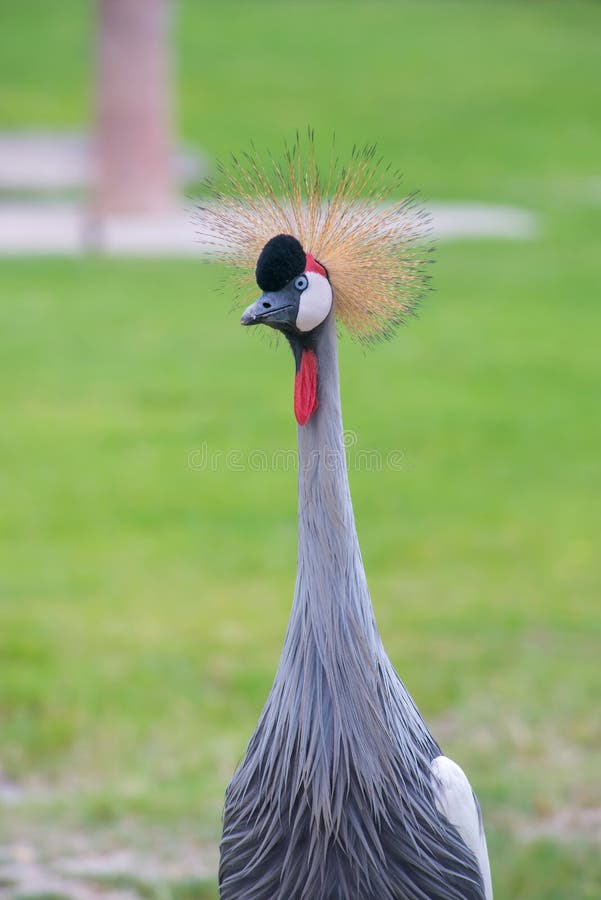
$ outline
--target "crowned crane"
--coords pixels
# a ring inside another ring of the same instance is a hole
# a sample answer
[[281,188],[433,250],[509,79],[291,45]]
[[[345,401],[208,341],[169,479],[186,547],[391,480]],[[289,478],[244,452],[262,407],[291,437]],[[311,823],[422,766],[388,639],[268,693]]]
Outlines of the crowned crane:
[[265,325],[282,333],[292,349],[295,365],[294,410],[298,424],[298,566],[291,614],[279,667],[270,693],[243,760],[227,789],[219,874],[221,900],[492,900],[492,889],[485,837],[478,802],[462,769],[442,753],[385,652],[376,625],[357,537],[346,467],[337,360],[337,319],[364,342],[387,335],[411,311],[424,289],[427,247],[423,240],[424,221],[411,200],[385,204],[385,178],[372,148],[353,153],[348,166],[333,164],[323,184],[310,140],[307,160],[299,140],[279,163],[270,156],[266,164],[251,154],[221,170],[226,186],[203,211],[203,230],[246,279],[253,270],[262,294],[242,314],[242,325]]

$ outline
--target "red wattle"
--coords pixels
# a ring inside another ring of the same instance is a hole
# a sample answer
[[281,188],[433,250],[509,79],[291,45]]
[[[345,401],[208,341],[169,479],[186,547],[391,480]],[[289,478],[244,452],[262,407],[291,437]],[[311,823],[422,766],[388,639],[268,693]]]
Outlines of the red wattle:
[[318,363],[316,353],[312,350],[303,350],[299,370],[296,374],[295,378],[294,401],[294,410],[297,422],[304,426],[318,407],[317,392],[317,385]]

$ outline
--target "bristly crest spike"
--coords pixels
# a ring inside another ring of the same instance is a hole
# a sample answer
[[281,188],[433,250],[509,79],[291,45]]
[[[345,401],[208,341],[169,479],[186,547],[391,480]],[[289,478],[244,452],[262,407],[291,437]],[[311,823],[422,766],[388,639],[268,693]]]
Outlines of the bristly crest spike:
[[248,152],[230,156],[230,166],[217,162],[217,180],[197,217],[201,239],[215,249],[217,255],[232,267],[237,296],[246,303],[255,296],[254,269],[263,246],[277,234],[292,234],[327,271],[332,286],[336,317],[359,342],[370,343],[389,336],[411,315],[428,286],[427,266],[432,258],[428,216],[416,202],[415,192],[398,199],[393,192],[398,190],[403,173],[377,153],[377,144],[354,145],[346,162],[341,160],[333,133],[328,164],[320,171],[314,129],[308,126],[304,138],[299,130],[279,156],[268,150],[261,155],[252,141]]

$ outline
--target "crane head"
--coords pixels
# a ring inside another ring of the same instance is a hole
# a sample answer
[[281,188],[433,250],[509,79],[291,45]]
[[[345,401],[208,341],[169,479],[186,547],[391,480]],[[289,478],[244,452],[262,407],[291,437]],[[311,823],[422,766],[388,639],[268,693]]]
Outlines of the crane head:
[[296,370],[294,404],[295,413],[298,423],[304,426],[317,408],[317,372],[318,364],[312,338],[313,333],[325,321],[332,307],[333,293],[326,269],[310,254],[305,252],[300,242],[291,235],[279,234],[268,241],[260,253],[256,268],[256,281],[263,294],[245,310],[240,321],[242,325],[264,324],[283,332],[291,345],[296,360]]
[[256,267],[256,282],[263,292],[260,298],[247,308],[241,318],[241,325],[264,324],[284,332],[288,337],[308,335],[324,321],[332,306],[332,289],[325,269],[308,253],[304,251],[299,241],[291,235],[281,234],[270,239],[262,249]]

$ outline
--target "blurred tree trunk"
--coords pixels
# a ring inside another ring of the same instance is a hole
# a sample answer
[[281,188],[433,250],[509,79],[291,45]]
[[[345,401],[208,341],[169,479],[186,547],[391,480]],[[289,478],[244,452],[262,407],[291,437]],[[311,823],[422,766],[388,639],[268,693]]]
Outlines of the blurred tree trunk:
[[171,127],[171,84],[168,46],[171,0],[98,0],[96,102],[96,181],[94,199],[95,212],[100,216],[126,214],[164,214],[174,210],[176,201],[176,185]]

